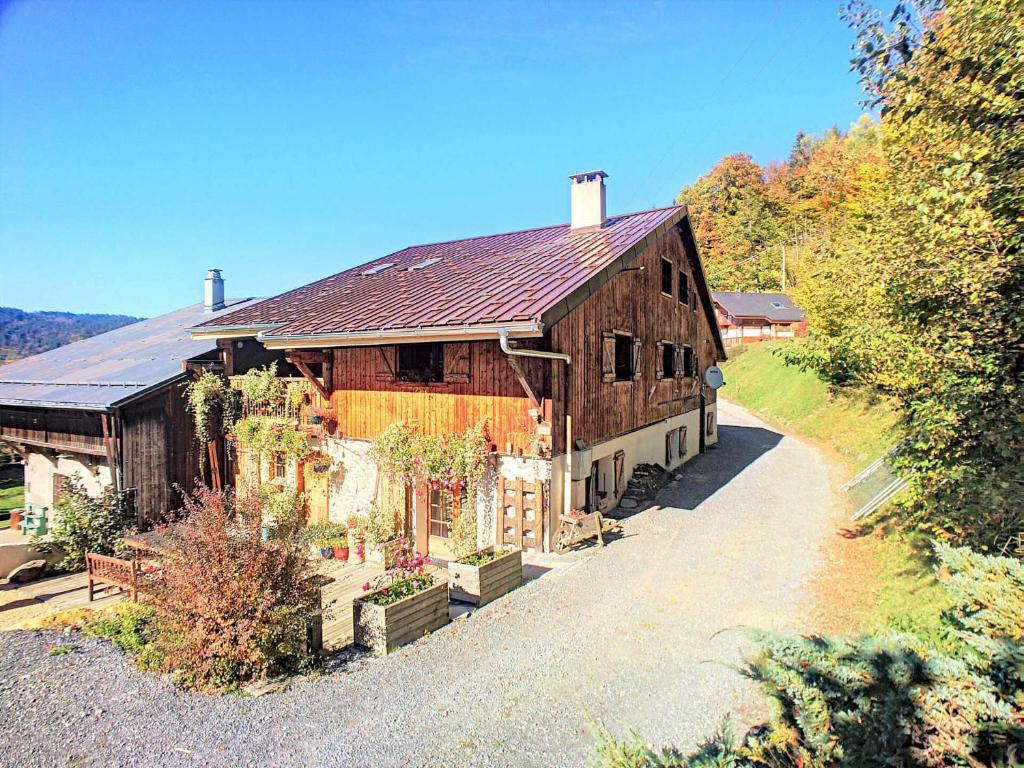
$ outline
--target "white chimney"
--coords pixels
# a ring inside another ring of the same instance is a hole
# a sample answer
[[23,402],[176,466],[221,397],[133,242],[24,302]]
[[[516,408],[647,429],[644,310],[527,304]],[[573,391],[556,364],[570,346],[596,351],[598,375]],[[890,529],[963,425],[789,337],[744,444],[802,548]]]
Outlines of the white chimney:
[[204,280],[204,312],[211,312],[223,309],[225,305],[224,300],[224,281],[221,276],[221,269],[209,269]]
[[606,220],[605,186],[604,180],[608,175],[600,169],[588,172],[578,173],[570,176],[571,182],[571,229],[577,229],[599,227],[603,227]]

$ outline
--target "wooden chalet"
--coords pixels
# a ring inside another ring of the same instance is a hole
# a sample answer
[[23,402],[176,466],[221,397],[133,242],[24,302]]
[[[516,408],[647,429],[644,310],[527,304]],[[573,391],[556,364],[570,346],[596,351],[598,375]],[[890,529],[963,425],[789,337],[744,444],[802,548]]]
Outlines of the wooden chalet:
[[[253,300],[224,300],[220,270],[211,270],[205,281],[206,301],[104,333],[0,367],[0,439],[14,447],[25,464],[25,507],[51,516],[65,480],[75,475],[91,494],[97,495],[107,488],[133,489],[141,528],[148,527],[182,504],[174,484],[190,490],[201,471],[191,415],[187,413],[183,396],[191,367],[220,366],[220,352],[215,342],[194,340],[186,329],[201,321],[220,317],[250,305]],[[257,365],[277,357],[254,342],[244,347],[237,354]],[[223,445],[216,445],[216,459],[223,459]],[[210,483],[209,467],[204,479]]]
[[605,213],[605,173],[597,171],[571,176],[572,224],[411,247],[280,295],[207,320],[193,329],[193,338],[218,341],[228,356],[234,342],[257,342],[268,350],[285,353],[315,385],[320,403],[330,411],[333,430],[320,438],[317,454],[328,458],[314,477],[307,466],[295,468],[315,517],[338,519],[365,511],[378,493],[404,508],[419,551],[444,554],[459,503],[427,488],[382,484],[367,454],[370,440],[396,421],[412,422],[432,433],[456,433],[486,418],[494,455],[493,468],[476,501],[479,544],[506,543],[533,550],[550,549],[560,514],[573,510],[606,510],[618,504],[635,465],[647,463],[674,469],[717,440],[716,394],[702,383],[705,369],[726,356],[685,205],[609,217]]
[[798,337],[806,334],[806,319],[803,311],[795,305],[790,297],[784,293],[720,292],[712,293],[717,321],[725,348],[730,348],[758,342]]

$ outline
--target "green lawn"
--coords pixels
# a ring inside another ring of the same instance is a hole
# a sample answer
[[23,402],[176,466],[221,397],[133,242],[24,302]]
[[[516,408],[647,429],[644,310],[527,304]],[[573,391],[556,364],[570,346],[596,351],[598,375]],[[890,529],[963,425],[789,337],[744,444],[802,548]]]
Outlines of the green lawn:
[[835,392],[813,372],[786,365],[773,350],[792,342],[758,343],[738,352],[730,352],[731,359],[722,366],[727,384],[721,391],[723,396],[756,412],[771,422],[823,444],[836,451],[852,474],[883,454],[893,443],[898,415],[889,401],[863,390],[846,390]]
[[[722,366],[727,383],[721,395],[750,409],[769,422],[823,446],[842,463],[848,477],[883,454],[896,441],[898,413],[892,402],[866,391],[854,389],[835,391],[812,372],[789,366],[772,351],[789,342],[760,343],[731,354],[731,359]],[[838,571],[823,578],[823,593],[834,603],[844,631],[860,633],[911,627],[926,631],[937,628],[939,613],[948,606],[948,598],[935,579],[929,541],[915,531],[901,529],[895,514],[875,513],[861,531],[863,535],[831,545],[841,547]]]
[[12,509],[23,506],[24,496],[24,487],[21,481],[10,479],[6,480],[0,480],[0,529],[9,528],[9,514]]

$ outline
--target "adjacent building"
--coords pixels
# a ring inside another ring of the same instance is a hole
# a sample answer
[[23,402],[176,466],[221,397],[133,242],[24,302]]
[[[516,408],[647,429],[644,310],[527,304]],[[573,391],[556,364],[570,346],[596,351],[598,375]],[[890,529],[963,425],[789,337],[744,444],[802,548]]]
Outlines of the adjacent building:
[[806,333],[806,323],[804,311],[795,306],[788,294],[780,293],[714,292],[713,296],[716,318],[725,347],[730,348],[763,341],[801,336]]
[[[222,353],[214,341],[192,339],[187,329],[205,320],[214,319],[251,305],[253,300],[225,300],[220,270],[210,270],[204,282],[204,302],[0,366],[0,438],[18,452],[25,464],[25,506],[51,515],[67,478],[76,477],[96,496],[106,488],[133,489],[141,527],[148,527],[182,504],[175,485],[188,490],[201,474],[207,483],[212,482],[211,471],[226,471],[222,441],[207,450],[216,458],[201,471],[193,424],[183,397],[191,368],[219,367]],[[237,357],[251,351],[253,366],[274,358],[259,344],[242,342]]]

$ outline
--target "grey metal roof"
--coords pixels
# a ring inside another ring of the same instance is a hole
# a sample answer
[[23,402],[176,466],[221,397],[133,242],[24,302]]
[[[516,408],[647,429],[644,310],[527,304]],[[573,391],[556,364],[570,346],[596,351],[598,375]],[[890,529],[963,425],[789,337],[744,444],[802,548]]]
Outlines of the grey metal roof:
[[182,362],[215,350],[217,342],[208,340],[193,340],[186,329],[201,322],[243,307],[260,299],[226,300],[226,308],[213,313],[204,312],[202,303],[135,323],[30,357],[0,366],[0,404],[23,406],[98,410],[104,410],[145,393],[182,375]]
[[[798,322],[804,319],[804,312],[796,306],[787,294],[781,293],[714,292],[712,296],[714,301],[722,307],[726,312],[734,317],[744,317],[763,318],[775,322]],[[772,306],[777,303],[782,306]]]

